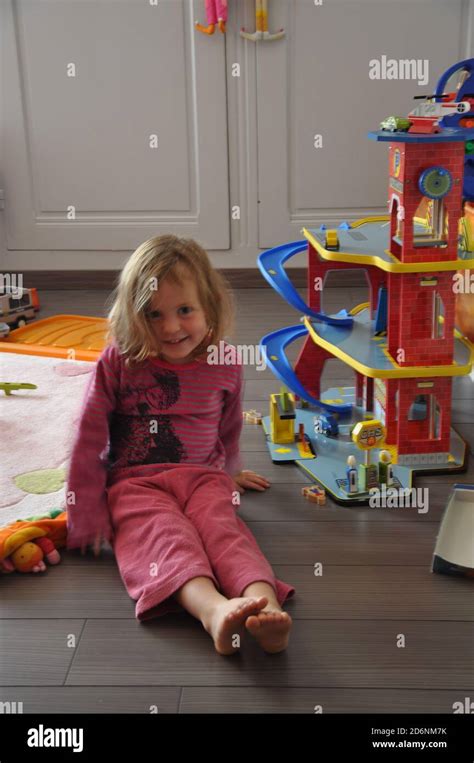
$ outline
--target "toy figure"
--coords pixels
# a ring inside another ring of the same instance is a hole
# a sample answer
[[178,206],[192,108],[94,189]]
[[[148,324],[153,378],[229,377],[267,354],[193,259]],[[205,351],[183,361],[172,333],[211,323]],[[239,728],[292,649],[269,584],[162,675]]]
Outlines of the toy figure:
[[381,450],[379,456],[379,480],[380,484],[386,484],[388,487],[393,485],[394,480],[393,471],[393,467],[391,459],[391,454],[386,450]]
[[243,411],[243,419],[246,423],[262,425],[262,412],[252,409],[247,411]]
[[348,467],[346,471],[348,485],[347,492],[352,493],[358,492],[358,473],[356,464],[356,460],[354,455],[350,455],[347,460]]
[[20,520],[0,529],[0,571],[8,573],[15,570],[19,572],[44,572],[46,568],[45,559],[51,564],[58,564],[60,560],[58,549],[66,544],[66,513],[61,508],[39,517],[31,517],[25,520]]
[[228,9],[227,4],[227,0],[206,0],[206,12],[208,25],[204,26],[196,21],[195,26],[197,30],[205,34],[210,35],[214,34],[216,24],[218,24],[219,28],[222,33],[226,32],[227,13]]
[[60,556],[51,540],[44,538],[36,538],[34,542],[29,542],[23,543],[7,558],[2,562],[4,571],[9,572],[15,570],[19,572],[42,572],[46,570],[46,565],[43,559],[46,558],[50,564],[58,564],[60,561]]
[[37,385],[29,383],[9,382],[0,382],[0,390],[3,390],[7,396],[10,396],[13,390],[28,389],[37,389]]
[[320,506],[325,505],[326,501],[326,491],[318,485],[313,485],[311,486],[303,487],[301,490],[301,494],[309,501],[315,503]]

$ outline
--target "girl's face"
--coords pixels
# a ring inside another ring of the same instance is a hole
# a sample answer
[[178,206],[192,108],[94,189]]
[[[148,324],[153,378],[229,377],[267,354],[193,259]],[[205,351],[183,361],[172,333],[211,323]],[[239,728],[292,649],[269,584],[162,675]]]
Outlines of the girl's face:
[[191,279],[186,278],[181,286],[166,279],[159,284],[158,290],[154,292],[148,315],[149,323],[156,340],[161,357],[169,363],[187,363],[190,355],[209,333],[209,326],[199,300],[195,285]]

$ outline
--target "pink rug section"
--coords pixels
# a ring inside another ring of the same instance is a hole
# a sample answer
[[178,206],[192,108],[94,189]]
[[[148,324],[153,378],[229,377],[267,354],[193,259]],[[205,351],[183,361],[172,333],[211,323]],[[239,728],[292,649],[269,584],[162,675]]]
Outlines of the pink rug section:
[[7,397],[0,389],[0,527],[12,521],[66,506],[65,480],[81,405],[94,363],[0,352],[0,382],[26,382],[36,384],[38,389],[17,390]]

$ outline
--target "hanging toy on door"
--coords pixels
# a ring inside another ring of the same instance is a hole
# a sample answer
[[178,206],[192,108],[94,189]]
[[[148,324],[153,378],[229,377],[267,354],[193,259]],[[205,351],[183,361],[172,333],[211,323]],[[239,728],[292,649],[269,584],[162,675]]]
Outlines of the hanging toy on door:
[[252,33],[247,32],[243,27],[240,33],[242,37],[251,41],[255,41],[262,40],[269,41],[281,39],[285,34],[285,30],[281,29],[275,33],[270,33],[268,30],[268,0],[256,0],[256,31]]
[[228,9],[227,4],[227,0],[206,0],[205,4],[207,20],[207,26],[202,25],[197,21],[194,23],[197,30],[205,34],[209,35],[213,35],[217,24],[222,33],[225,33],[226,29],[227,15]]

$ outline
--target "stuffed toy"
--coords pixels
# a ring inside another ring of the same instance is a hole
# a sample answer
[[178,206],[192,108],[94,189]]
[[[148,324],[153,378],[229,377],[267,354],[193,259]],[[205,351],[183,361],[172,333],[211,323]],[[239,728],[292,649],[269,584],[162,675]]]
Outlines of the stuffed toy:
[[[460,277],[460,282],[463,288],[458,288],[456,296],[456,316],[455,321],[456,325],[464,335],[474,344],[474,271],[459,271],[456,277]],[[474,252],[474,204],[470,201],[465,201],[463,207],[463,216],[460,220],[460,226],[459,231],[461,244],[464,249],[470,252]]]
[[56,509],[44,515],[17,521],[0,529],[0,572],[7,573],[15,571],[22,572],[42,572],[46,570],[45,558],[50,564],[58,564],[60,560],[60,555],[57,549],[66,545],[67,527],[66,512],[61,509]]
[[458,294],[456,300],[456,325],[464,335],[469,339],[471,343],[474,343],[474,293],[466,293],[464,294]]
[[206,5],[207,26],[202,25],[196,21],[195,24],[197,30],[205,34],[211,35],[214,34],[216,24],[218,25],[221,32],[225,33],[226,29],[227,15],[228,10],[227,5],[227,0],[206,0],[205,7]]

